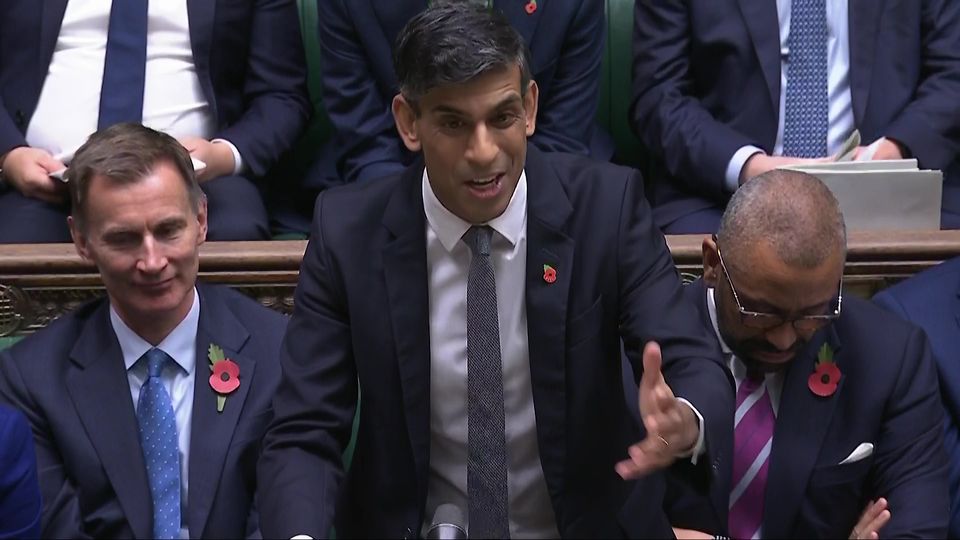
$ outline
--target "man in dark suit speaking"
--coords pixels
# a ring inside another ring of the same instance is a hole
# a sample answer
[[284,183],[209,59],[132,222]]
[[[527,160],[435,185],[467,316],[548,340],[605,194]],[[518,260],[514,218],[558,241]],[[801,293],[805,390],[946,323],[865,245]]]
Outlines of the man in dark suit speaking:
[[[412,18],[398,39],[394,62],[401,90],[391,105],[401,139],[423,159],[399,176],[328,190],[317,201],[312,235],[302,264],[294,315],[282,350],[283,381],[274,402],[276,417],[267,434],[259,470],[262,493],[258,500],[264,536],[326,535],[334,522],[340,536],[413,537],[426,531],[443,504],[460,508],[471,537],[646,536],[664,531],[660,496],[650,490],[637,509],[624,506],[633,483],[623,481],[675,463],[704,485],[726,460],[714,435],[731,421],[733,393],[720,362],[716,345],[681,300],[681,285],[662,236],[654,228],[636,171],[565,154],[543,155],[526,142],[535,129],[538,98],[523,40],[502,16],[480,7],[443,4]],[[621,337],[640,386],[640,407],[647,434],[643,439],[627,408],[621,388]],[[356,450],[345,480],[341,457],[351,433],[360,388],[362,392]]]
[[259,444],[270,417],[270,403],[280,376],[277,359],[285,318],[228,289],[196,283],[200,248],[207,230],[206,204],[186,150],[172,137],[135,124],[119,124],[93,135],[77,153],[68,174],[73,208],[70,225],[77,252],[98,267],[109,298],[86,304],[12,347],[0,357],[0,399],[22,410],[31,424],[37,447],[40,482],[44,503],[42,536],[57,538],[240,538],[257,531],[252,505]]
[[[842,278],[846,253],[845,226],[836,200],[826,186],[808,174],[778,170],[766,173],[745,184],[731,199],[716,237],[704,241],[704,279],[687,286],[685,296],[699,307],[699,322],[716,335],[737,385],[732,468],[722,471],[709,497],[667,496],[684,502],[672,505],[672,524],[743,538],[878,538],[876,533],[889,538],[944,538],[948,518],[947,472],[942,433],[942,414],[930,347],[923,333],[862,299],[842,294]],[[729,511],[729,533],[724,531]]]

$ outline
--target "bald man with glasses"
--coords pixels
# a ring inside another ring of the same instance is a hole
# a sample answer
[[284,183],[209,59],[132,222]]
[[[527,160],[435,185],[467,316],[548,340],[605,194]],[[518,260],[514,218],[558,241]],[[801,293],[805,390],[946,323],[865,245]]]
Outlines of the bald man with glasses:
[[703,241],[704,277],[686,287],[685,297],[698,305],[702,323],[716,336],[735,383],[737,409],[724,452],[733,456],[731,469],[722,471],[706,497],[672,481],[667,498],[670,517],[679,538],[718,535],[734,538],[860,538],[897,537],[940,538],[946,535],[948,500],[937,379],[927,339],[919,329],[900,321],[859,298],[842,298],[842,280],[846,251],[845,225],[835,198],[819,180],[803,173],[775,170],[747,182],[730,200],[717,235]]

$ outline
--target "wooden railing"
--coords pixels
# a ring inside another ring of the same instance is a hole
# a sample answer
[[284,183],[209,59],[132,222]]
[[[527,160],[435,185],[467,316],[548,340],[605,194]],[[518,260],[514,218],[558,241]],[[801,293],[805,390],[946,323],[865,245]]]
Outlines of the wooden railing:
[[[46,245],[0,245],[0,336],[28,333],[44,326],[54,318],[84,302],[103,293],[101,281],[95,267],[79,258],[71,244],[50,244]],[[200,278],[206,281],[227,284],[243,291],[267,306],[285,312],[291,311],[299,266],[307,242],[301,241],[270,241],[266,242],[217,242],[205,244],[201,249]],[[849,237],[844,283],[848,292],[865,296],[944,260],[960,255],[960,231],[936,231],[932,232],[852,232]],[[667,241],[678,270],[688,279],[701,274],[701,235],[668,236]]]

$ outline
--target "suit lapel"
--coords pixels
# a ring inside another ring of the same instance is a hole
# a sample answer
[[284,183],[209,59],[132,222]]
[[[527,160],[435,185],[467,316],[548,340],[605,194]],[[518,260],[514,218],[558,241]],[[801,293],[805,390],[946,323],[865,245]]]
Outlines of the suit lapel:
[[738,0],[742,15],[754,45],[755,51],[767,84],[771,107],[775,114],[779,109],[780,78],[781,72],[779,25],[776,3],[772,0]]
[[834,352],[834,361],[842,372],[843,362],[839,338],[832,325],[818,333],[798,357],[792,362],[785,379],[775,428],[773,446],[771,451],[764,510],[763,529],[764,537],[777,538],[789,536],[805,492],[808,481],[832,417],[835,405],[843,391],[845,377],[841,376],[837,389],[832,396],[822,397],[815,395],[808,387],[809,376],[814,371],[818,350],[824,342],[829,343]]
[[[202,535],[223,473],[225,459],[238,421],[255,374],[256,361],[243,355],[242,349],[249,337],[248,331],[220,301],[215,292],[198,286],[201,295],[200,314],[196,345],[195,383],[193,397],[193,413],[191,425],[190,461],[189,474],[189,504],[187,522],[192,535],[198,537]],[[217,395],[209,385],[209,378],[212,370],[208,357],[208,351],[211,343],[221,347],[227,357],[238,365],[240,372],[240,387],[228,396],[222,413],[217,411]]]
[[[528,144],[526,171],[528,187],[527,248],[525,296],[531,381],[541,461],[551,498],[556,502],[560,498],[564,475],[566,436],[565,392],[566,384],[566,329],[568,300],[572,277],[575,242],[562,230],[573,209],[555,173],[547,164],[541,154]],[[556,269],[556,281],[548,284],[543,278],[545,263]]]
[[430,347],[426,252],[426,224],[420,188],[423,169],[422,165],[410,167],[393,193],[385,211],[383,223],[393,236],[383,250],[383,275],[386,284],[389,314],[391,319],[408,432],[416,469],[418,501],[425,500],[429,460],[430,434],[429,424],[430,408]]
[[125,367],[119,345],[109,320],[108,302],[104,300],[85,326],[70,355],[74,365],[67,374],[67,388],[82,424],[97,454],[135,537],[148,539],[152,534],[152,501],[138,434],[138,426]]
[[40,56],[38,65],[43,67],[41,76],[45,79],[47,72],[47,68],[50,64],[60,31],[67,4],[67,0],[45,0],[41,2],[29,2],[37,7],[33,9],[42,9],[42,13],[40,35]]
[[511,26],[522,36],[525,42],[529,47],[544,9],[549,0],[537,0],[537,8],[532,14],[526,11],[527,0],[499,0],[494,3],[495,9],[499,9],[510,22]]
[[880,16],[884,7],[884,0],[850,0],[848,7],[848,18],[850,58],[849,60],[851,96],[856,125],[862,125],[871,86],[872,69],[876,59],[876,47],[879,33],[878,28]]

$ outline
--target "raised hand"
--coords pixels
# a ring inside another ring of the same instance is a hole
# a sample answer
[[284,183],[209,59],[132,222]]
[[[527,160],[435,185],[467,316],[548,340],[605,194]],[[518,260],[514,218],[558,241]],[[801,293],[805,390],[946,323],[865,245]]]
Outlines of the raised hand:
[[699,422],[691,407],[677,399],[665,381],[661,371],[661,353],[659,345],[655,342],[648,342],[644,349],[643,356],[643,373],[639,387],[639,407],[642,419],[647,432],[646,438],[628,449],[629,459],[617,463],[615,468],[618,474],[625,479],[633,479],[670,465],[681,454],[688,453],[696,443],[699,435]]

